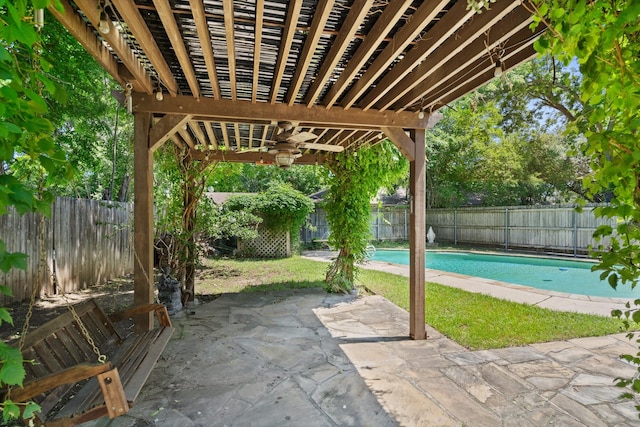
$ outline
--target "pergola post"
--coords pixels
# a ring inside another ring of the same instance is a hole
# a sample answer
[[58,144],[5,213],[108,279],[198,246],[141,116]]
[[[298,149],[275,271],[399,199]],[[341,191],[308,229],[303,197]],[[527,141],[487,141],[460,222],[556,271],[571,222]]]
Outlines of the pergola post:
[[426,166],[425,151],[425,129],[413,129],[410,134],[415,146],[414,157],[410,162],[410,188],[411,202],[410,225],[410,335],[412,339],[419,340],[426,339],[425,316],[425,205],[425,170]]
[[[150,113],[135,113],[134,118],[134,305],[147,304],[153,302],[153,154],[149,146],[149,135],[152,117]],[[135,328],[138,333],[153,328],[153,313],[136,316],[135,321]]]

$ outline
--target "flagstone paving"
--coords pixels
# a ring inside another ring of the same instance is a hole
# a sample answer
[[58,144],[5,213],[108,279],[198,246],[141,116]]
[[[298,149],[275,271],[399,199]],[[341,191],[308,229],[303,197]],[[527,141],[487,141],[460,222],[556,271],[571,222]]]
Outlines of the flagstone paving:
[[173,320],[177,330],[133,408],[128,414],[110,421],[105,419],[86,424],[94,426],[415,426],[639,426],[638,414],[634,406],[640,402],[620,399],[621,390],[613,385],[614,377],[634,375],[635,368],[617,358],[620,353],[637,351],[623,335],[579,339],[495,350],[469,351],[429,327],[426,341],[408,340],[409,317],[406,312],[380,296],[330,295],[319,289],[262,293],[229,294],[197,307],[194,314],[176,316]]

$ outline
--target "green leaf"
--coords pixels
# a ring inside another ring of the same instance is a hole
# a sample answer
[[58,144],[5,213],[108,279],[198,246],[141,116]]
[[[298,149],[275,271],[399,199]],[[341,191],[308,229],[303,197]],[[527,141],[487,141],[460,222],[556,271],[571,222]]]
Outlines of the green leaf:
[[[4,295],[11,296],[13,295],[12,290],[11,288],[5,285],[0,285],[0,294]],[[2,241],[0,241],[0,253],[6,252],[5,251],[3,247],[4,245]]]
[[13,325],[13,320],[8,310],[4,308],[0,308],[0,324],[3,322],[9,323],[9,324]]
[[9,422],[14,419],[19,419],[20,415],[20,409],[18,405],[9,400],[5,400],[3,403],[3,421],[5,425],[9,425]]
[[15,253],[5,252],[0,254],[0,271],[7,273],[13,268],[21,269],[22,270],[26,270],[27,266],[27,260],[28,256],[23,253]]
[[9,122],[3,121],[1,124],[9,133],[20,134],[24,131],[18,126],[14,124]]
[[50,0],[32,0],[33,5],[34,9],[46,9],[50,3]]
[[41,412],[41,408],[39,405],[34,402],[27,402],[25,408],[23,412],[22,417],[27,420],[32,418],[34,417],[36,412]]

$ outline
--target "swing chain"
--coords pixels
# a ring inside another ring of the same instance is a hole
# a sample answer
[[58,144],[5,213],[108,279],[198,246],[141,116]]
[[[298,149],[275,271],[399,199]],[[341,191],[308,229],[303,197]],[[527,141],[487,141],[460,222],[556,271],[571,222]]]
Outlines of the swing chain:
[[77,312],[73,307],[68,301],[66,297],[63,292],[63,298],[64,298],[68,308],[77,324],[83,336],[94,352],[97,356],[98,363],[105,363],[107,359],[106,355],[102,354],[96,345],[94,341]]
[[[102,364],[106,362],[106,356],[101,353],[83,322],[73,306],[70,303],[62,287],[60,287],[60,292],[68,309],[71,313],[82,335],[97,356],[97,361]],[[44,215],[41,215],[40,232],[40,243],[41,247],[39,265],[39,275],[44,269],[45,273],[51,274],[52,280],[56,280],[56,276],[49,271],[49,265],[46,261],[45,234],[44,230],[45,228]],[[32,298],[25,323],[25,327],[28,328],[29,321],[34,303],[38,286],[35,286],[32,294]],[[24,330],[21,338],[20,349],[21,349],[26,334]]]
[[46,263],[46,250],[44,247],[44,225],[45,227],[44,215],[40,215],[40,220],[39,235],[40,249],[37,280],[37,283],[33,286],[27,311],[21,332],[20,338],[18,342],[18,349],[22,351],[27,334],[28,336],[30,325],[30,321],[33,313],[36,297],[40,287],[43,271],[46,267],[48,271],[48,266]]

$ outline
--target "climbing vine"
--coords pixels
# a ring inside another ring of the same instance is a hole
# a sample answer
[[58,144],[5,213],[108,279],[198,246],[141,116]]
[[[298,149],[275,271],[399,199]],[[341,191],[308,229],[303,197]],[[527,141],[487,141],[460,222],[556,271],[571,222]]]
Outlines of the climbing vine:
[[328,165],[333,174],[330,180],[330,186],[325,204],[325,209],[330,230],[329,245],[339,250],[338,257],[330,266],[326,276],[326,289],[332,292],[348,292],[353,289],[357,271],[357,264],[365,259],[367,244],[371,236],[369,225],[372,199],[381,187],[389,187],[408,174],[408,163],[392,143],[387,140],[374,146],[358,150],[357,152],[347,151],[340,153],[330,160]]
[[[0,215],[8,214],[10,206],[20,214],[31,212],[49,213],[53,196],[44,191],[52,175],[64,178],[69,178],[70,168],[64,154],[55,144],[53,138],[53,125],[45,118],[48,110],[43,94],[46,90],[54,97],[61,97],[60,88],[46,75],[51,66],[43,57],[39,30],[33,18],[35,10],[47,8],[49,0],[0,0]],[[25,376],[22,357],[19,349],[0,341],[0,387],[11,386],[21,386]],[[22,406],[10,401],[10,391],[0,404],[4,423],[17,418],[31,418],[40,407],[32,403]],[[26,269],[26,254],[9,252],[4,242],[0,240],[0,271],[7,274],[12,268]],[[16,176],[15,164],[20,161],[28,162],[41,178],[39,188],[34,188]],[[0,308],[0,322],[13,322],[8,309]],[[11,295],[11,289],[0,283],[0,294]]]

